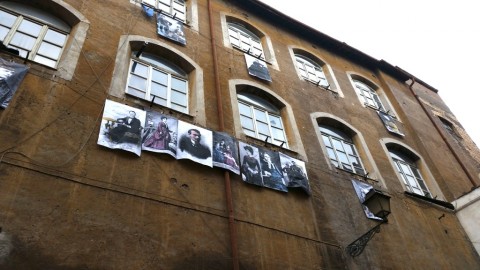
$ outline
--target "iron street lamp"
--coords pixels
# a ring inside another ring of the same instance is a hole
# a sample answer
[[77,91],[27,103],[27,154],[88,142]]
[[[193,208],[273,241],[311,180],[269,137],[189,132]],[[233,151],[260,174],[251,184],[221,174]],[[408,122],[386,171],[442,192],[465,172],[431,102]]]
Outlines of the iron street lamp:
[[387,216],[391,213],[390,206],[390,196],[383,193],[380,190],[372,189],[366,194],[363,204],[376,216],[382,219],[380,223],[361,236],[346,247],[346,251],[353,257],[360,255],[363,251],[370,239],[372,239],[376,232],[380,232],[380,225],[387,222]]

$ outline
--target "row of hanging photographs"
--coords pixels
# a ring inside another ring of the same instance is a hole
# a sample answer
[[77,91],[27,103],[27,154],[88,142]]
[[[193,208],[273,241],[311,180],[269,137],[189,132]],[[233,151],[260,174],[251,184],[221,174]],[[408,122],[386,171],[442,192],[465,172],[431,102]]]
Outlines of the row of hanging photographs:
[[97,143],[108,148],[128,151],[140,156],[142,151],[147,151],[168,154],[177,159],[188,159],[206,166],[223,168],[240,175],[244,182],[281,191],[288,192],[288,188],[300,188],[310,195],[310,190],[304,162],[284,154],[242,142],[225,133],[208,130],[160,113],[155,111],[145,111],[106,99],[106,101]]

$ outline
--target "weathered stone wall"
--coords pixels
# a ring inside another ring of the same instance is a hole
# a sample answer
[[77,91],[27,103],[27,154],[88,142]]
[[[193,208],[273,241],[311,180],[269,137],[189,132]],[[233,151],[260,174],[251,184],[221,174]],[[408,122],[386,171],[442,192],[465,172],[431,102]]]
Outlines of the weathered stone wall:
[[[240,265],[242,269],[477,269],[480,261],[453,212],[424,201],[405,196],[403,187],[389,161],[380,141],[385,138],[400,141],[420,153],[430,170],[443,198],[449,201],[470,189],[469,182],[404,82],[322,47],[322,40],[312,41],[258,16],[256,12],[239,8],[231,1],[212,1],[214,32],[219,58],[219,68],[226,132],[236,135],[228,80],[248,80],[264,86],[283,98],[292,108],[300,138],[288,133],[289,140],[301,140],[306,155],[272,146],[266,146],[305,160],[312,191],[311,197],[297,190],[286,194],[245,184],[239,176],[231,174],[233,201]],[[210,168],[185,160],[176,160],[168,156],[145,152],[139,157],[122,151],[106,149],[96,144],[104,102],[107,98],[141,108],[149,108],[149,103],[127,97],[110,96],[120,36],[138,35],[161,40],[191,58],[204,70],[203,85],[205,109],[205,128],[219,130],[207,8],[206,0],[191,1],[198,11],[199,29],[186,28],[187,46],[182,46],[157,36],[155,22],[144,15],[140,7],[126,0],[82,1],[67,0],[66,2],[88,19],[90,26],[72,80],[64,80],[55,76],[55,71],[29,62],[31,68],[9,107],[0,114],[0,269],[230,269],[232,264],[228,217],[225,194],[224,173],[220,168]],[[327,165],[312,117],[313,113],[327,113],[342,119],[360,132],[367,147],[361,159],[368,159],[378,187],[392,195],[392,214],[361,255],[353,259],[343,251],[345,246],[378,223],[366,219],[349,179],[360,178]],[[242,18],[268,35],[273,47],[277,66],[269,66],[272,83],[260,81],[248,76],[242,52],[225,46],[220,22],[222,14]],[[389,134],[374,111],[362,106],[346,73],[355,72],[380,85],[401,119],[406,135],[402,138]],[[288,50],[289,45],[308,49],[331,66],[343,94],[339,97],[299,78]],[[446,108],[436,93],[426,89],[420,96],[438,107]],[[189,122],[199,124],[195,114],[185,115],[168,110],[164,111]],[[240,134],[239,139],[264,146],[263,142]],[[465,155],[466,161],[472,169],[475,162]],[[164,110],[154,105],[153,110]]]

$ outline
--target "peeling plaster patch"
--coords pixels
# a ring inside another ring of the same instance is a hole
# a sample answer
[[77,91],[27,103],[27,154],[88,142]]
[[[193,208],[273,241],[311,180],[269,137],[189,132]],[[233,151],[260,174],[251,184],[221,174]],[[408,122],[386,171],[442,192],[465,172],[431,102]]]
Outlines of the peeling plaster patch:
[[10,236],[8,235],[3,231],[2,231],[0,227],[0,263],[2,263],[9,255],[12,249],[12,243]]

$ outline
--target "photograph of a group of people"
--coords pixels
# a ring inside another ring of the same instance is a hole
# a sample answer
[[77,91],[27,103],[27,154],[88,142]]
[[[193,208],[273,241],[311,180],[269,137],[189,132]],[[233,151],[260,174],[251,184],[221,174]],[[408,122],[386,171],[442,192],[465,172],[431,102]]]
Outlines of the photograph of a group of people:
[[280,191],[287,192],[287,188],[301,188],[310,195],[310,190],[304,162],[293,158],[283,154],[259,147],[254,146],[243,142],[239,142],[241,169],[241,174],[242,180],[250,184],[266,187]]
[[158,12],[157,15],[157,33],[162,36],[185,45],[186,45],[186,41],[183,28],[183,23],[160,12]]
[[140,156],[142,151],[148,151],[168,154],[177,159],[188,159],[206,166],[223,168],[241,175],[243,181],[252,184],[285,192],[294,187],[301,188],[310,193],[304,162],[274,151],[240,142],[228,134],[209,130],[177,119],[171,116],[154,111],[146,111],[109,100],[106,100],[97,143],[108,148],[125,150]]
[[384,125],[388,131],[399,135],[404,136],[404,135],[400,130],[397,124],[396,123],[396,119],[395,119],[390,115],[386,113],[381,111],[377,111],[378,114]]

